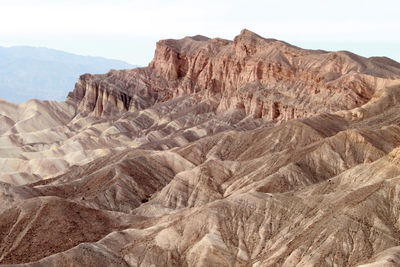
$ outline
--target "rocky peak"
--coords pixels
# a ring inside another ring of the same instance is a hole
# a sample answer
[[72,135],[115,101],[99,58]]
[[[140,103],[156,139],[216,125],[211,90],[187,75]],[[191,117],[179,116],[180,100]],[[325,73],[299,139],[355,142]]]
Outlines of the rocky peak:
[[[213,39],[198,35],[177,40],[169,39],[157,42],[154,58],[147,68],[124,71],[118,71],[102,76],[91,76],[90,80],[80,79],[73,94],[81,102],[79,106],[90,113],[96,110],[95,115],[112,114],[129,110],[137,110],[155,103],[166,101],[172,98],[196,94],[199,101],[210,99],[218,102],[218,110],[243,109],[249,115],[271,121],[279,122],[294,118],[305,117],[322,112],[330,112],[357,107],[367,102],[376,90],[384,87],[389,81],[400,77],[400,69],[394,64],[384,65],[385,60],[363,58],[348,52],[331,52],[302,49],[279,40],[264,38],[244,28],[232,41],[217,38]],[[84,94],[93,84],[98,89],[97,93]],[[102,95],[102,100],[95,100]],[[85,95],[92,99],[87,100]]]
[[251,56],[266,49],[266,46],[271,44],[274,43],[278,42],[277,40],[273,39],[266,39],[258,35],[257,34],[246,29],[243,29],[240,33],[239,35],[234,38],[234,48],[237,54],[238,55],[243,57],[244,56]]
[[186,75],[187,69],[187,62],[188,58],[196,57],[196,54],[206,47],[211,43],[209,38],[199,35],[191,37],[186,37],[182,39],[176,40],[172,39],[162,40],[158,42],[157,41],[155,54],[153,59],[149,65],[149,68],[153,70],[161,76],[165,78],[169,81],[174,81]]

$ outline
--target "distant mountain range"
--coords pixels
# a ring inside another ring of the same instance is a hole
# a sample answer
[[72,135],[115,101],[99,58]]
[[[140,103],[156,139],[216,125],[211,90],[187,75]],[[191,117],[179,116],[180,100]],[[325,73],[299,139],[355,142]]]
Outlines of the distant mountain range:
[[32,98],[44,100],[64,100],[68,92],[73,90],[75,82],[78,80],[79,76],[85,73],[105,73],[112,69],[127,69],[137,67],[122,61],[98,57],[82,56],[52,49],[23,46],[17,46],[13,47],[0,47],[0,97],[12,102],[19,103],[24,102]]

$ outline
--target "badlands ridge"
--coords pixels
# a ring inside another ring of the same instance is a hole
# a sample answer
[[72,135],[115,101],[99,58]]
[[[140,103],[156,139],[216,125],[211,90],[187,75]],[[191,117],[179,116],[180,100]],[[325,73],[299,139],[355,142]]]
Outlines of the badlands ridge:
[[345,51],[335,52],[302,49],[278,40],[264,38],[244,29],[233,41],[196,36],[158,42],[154,58],[148,67],[109,72],[103,75],[82,75],[65,102],[31,100],[18,105],[0,99],[0,264],[18,266],[360,266],[400,266],[400,63],[384,57],[365,58]]

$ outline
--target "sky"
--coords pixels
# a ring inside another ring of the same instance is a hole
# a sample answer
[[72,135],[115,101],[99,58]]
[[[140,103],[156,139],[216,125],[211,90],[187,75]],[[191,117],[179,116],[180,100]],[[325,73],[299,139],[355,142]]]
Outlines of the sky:
[[341,0],[333,1],[309,0],[239,1],[199,0],[195,1],[185,0],[140,0],[111,0],[0,0],[0,46],[28,45],[52,48],[82,55],[99,56],[123,60],[129,63],[145,66],[150,62],[154,54],[155,44],[159,39],[178,38],[200,34],[210,37],[218,37],[232,40],[244,27],[264,37],[279,39],[304,48],[332,50],[348,50],[364,56],[387,56],[400,62],[400,1],[396,0]]

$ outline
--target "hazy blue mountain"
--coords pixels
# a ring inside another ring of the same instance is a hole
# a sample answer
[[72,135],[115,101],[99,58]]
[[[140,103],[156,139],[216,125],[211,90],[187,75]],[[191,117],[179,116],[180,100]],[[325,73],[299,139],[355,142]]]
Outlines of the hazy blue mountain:
[[73,90],[75,83],[80,75],[86,73],[105,73],[112,69],[127,69],[137,67],[122,61],[97,57],[81,56],[52,49],[23,46],[17,46],[8,48],[0,47],[0,97],[12,102],[20,103],[32,98],[48,100],[64,100],[68,92]]

